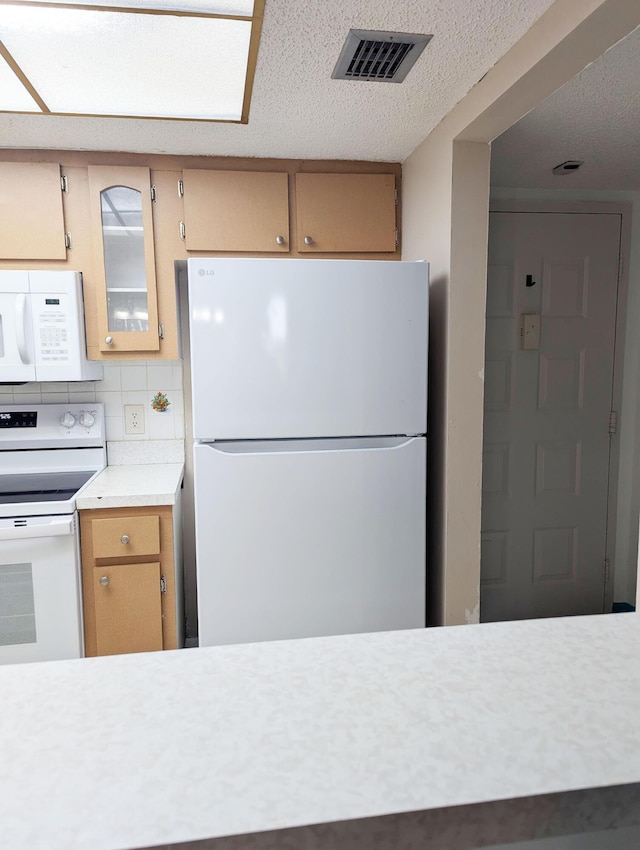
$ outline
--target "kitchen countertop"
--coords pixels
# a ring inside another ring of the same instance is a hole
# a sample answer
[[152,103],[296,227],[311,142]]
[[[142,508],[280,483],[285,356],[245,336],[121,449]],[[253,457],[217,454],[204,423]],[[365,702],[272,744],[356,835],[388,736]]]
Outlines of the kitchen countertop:
[[635,613],[344,636],[0,667],[0,819],[3,846],[17,850],[116,850],[174,845],[239,850],[346,848],[466,848],[541,835],[640,824],[640,620]]
[[120,466],[107,466],[76,499],[76,505],[79,510],[86,509],[160,505],[174,505],[182,482],[184,467],[180,462],[168,464],[147,464]]

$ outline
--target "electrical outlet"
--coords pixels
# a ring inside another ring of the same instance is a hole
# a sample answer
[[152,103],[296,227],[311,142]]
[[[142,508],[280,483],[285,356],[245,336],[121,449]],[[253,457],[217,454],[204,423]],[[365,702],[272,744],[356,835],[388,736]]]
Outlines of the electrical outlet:
[[145,430],[144,411],[144,405],[137,405],[130,404],[124,405],[125,423],[125,434],[144,434]]

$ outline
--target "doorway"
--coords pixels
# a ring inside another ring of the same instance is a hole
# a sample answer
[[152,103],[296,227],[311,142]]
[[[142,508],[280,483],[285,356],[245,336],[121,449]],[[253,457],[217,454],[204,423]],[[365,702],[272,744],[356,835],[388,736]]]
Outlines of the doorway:
[[615,434],[616,405],[614,377],[618,317],[622,214],[618,212],[513,212],[490,213],[486,325],[481,557],[481,618],[486,621],[602,613],[611,607],[611,565],[615,530],[612,503],[616,491]]

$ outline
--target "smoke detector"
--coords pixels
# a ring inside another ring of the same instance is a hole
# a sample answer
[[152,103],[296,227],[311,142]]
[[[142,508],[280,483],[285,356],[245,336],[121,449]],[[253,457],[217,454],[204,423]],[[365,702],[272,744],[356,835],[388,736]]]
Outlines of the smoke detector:
[[362,30],[351,29],[348,35],[332,75],[332,79],[372,81],[398,83],[403,81],[433,35]]
[[569,160],[557,165],[552,170],[553,175],[564,175],[572,173],[578,170],[583,165],[584,161],[576,160]]

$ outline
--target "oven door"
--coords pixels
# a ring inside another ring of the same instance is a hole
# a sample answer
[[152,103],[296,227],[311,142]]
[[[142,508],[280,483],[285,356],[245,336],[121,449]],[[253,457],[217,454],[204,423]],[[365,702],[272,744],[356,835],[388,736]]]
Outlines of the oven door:
[[79,585],[79,549],[76,515],[0,519],[0,664],[78,658],[82,656],[82,630]]

